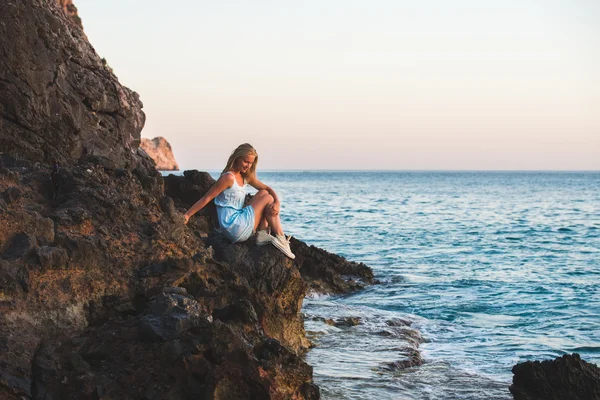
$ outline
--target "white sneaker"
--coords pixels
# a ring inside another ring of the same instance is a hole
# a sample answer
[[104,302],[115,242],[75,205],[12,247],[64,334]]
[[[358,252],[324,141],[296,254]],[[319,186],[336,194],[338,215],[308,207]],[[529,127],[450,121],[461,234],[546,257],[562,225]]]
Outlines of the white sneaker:
[[295,257],[290,248],[289,241],[290,243],[291,236],[286,237],[285,235],[277,235],[272,237],[272,244],[276,247],[287,256],[292,259],[296,258]]
[[269,234],[270,233],[266,230],[258,230],[256,234],[256,245],[261,246],[272,242],[273,238],[273,236]]

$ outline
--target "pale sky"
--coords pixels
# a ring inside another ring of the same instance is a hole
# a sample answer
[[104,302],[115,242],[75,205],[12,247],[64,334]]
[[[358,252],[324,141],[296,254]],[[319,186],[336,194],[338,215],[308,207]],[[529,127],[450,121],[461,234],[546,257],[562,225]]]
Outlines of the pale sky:
[[106,58],[121,82],[141,95],[147,120],[142,137],[164,136],[170,142],[181,169],[221,170],[232,150],[240,143],[249,142],[259,151],[259,169],[514,170],[600,170],[600,1],[596,0],[399,0],[205,1],[75,0],[86,34],[100,56]]

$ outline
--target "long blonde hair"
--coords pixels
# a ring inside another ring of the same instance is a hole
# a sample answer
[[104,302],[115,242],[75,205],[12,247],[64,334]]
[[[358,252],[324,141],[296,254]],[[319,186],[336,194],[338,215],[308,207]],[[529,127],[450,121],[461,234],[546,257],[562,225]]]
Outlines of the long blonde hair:
[[230,171],[233,169],[235,161],[240,158],[250,154],[255,156],[254,162],[245,174],[240,173],[246,182],[249,178],[256,178],[256,168],[258,161],[258,155],[256,151],[253,146],[247,143],[245,143],[238,146],[231,154],[223,171],[223,173]]

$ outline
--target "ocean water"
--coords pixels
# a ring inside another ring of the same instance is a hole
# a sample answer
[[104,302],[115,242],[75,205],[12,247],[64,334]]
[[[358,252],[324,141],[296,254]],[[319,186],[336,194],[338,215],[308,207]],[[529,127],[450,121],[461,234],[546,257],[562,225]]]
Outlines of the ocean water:
[[[518,362],[553,358],[576,351],[587,361],[600,364],[600,172],[301,172],[259,172],[260,179],[273,187],[282,199],[282,220],[287,232],[304,241],[372,267],[380,283],[358,293],[342,296],[313,296],[305,300],[303,309],[307,332],[315,346],[306,357],[324,399],[510,399],[511,367]],[[325,323],[323,319],[338,319],[349,316],[361,318],[359,326],[337,327]],[[401,368],[391,363],[422,357],[423,365]]]

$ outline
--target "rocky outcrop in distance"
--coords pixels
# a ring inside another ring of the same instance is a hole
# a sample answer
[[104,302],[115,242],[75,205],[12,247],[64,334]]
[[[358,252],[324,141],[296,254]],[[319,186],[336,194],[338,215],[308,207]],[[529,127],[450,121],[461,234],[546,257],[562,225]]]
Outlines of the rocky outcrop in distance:
[[564,355],[554,360],[526,362],[518,364],[513,367],[513,383],[509,388],[515,400],[600,400],[600,368],[581,359],[577,353],[570,355]]
[[160,136],[153,139],[142,138],[140,146],[149,156],[155,163],[158,170],[171,171],[179,170],[179,167],[176,161],[170,143],[163,137]]
[[78,26],[72,23],[54,0],[25,0],[0,3],[0,259],[0,396],[4,399],[318,399],[319,390],[312,380],[312,369],[301,357],[309,345],[299,311],[308,287],[328,288],[337,293],[355,289],[372,281],[369,268],[294,241],[291,249],[303,256],[291,261],[271,246],[258,248],[251,243],[229,245],[215,232],[211,206],[185,226],[181,212],[212,185],[207,173],[186,170],[183,177],[162,177],[149,157],[136,148],[145,119],[135,93],[122,86],[95,53]]

